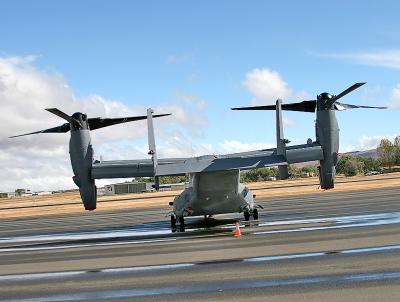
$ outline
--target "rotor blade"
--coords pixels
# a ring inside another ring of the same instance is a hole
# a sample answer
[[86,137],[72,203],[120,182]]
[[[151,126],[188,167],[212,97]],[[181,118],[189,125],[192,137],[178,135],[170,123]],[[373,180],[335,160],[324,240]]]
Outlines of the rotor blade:
[[68,123],[63,124],[63,125],[47,129],[30,133],[13,136],[12,136],[8,138],[13,138],[23,136],[34,134],[45,133],[65,133],[69,131],[70,129],[70,124]]
[[[135,116],[137,117],[132,117],[112,118],[88,118],[89,127],[92,131],[93,130],[114,125],[118,124],[123,123],[147,119],[147,116]],[[154,118],[172,115],[170,114],[160,114],[158,115],[153,115],[153,119]]]
[[333,102],[336,101],[349,93],[367,83],[365,82],[359,82],[361,83],[356,83],[351,86],[345,90],[343,91],[339,94],[333,97]]
[[298,103],[282,104],[282,109],[285,110],[292,111],[311,112],[315,112],[316,106],[316,100],[310,100],[308,101],[303,101]]
[[[309,101],[305,101],[297,103],[282,104],[282,110],[292,111],[309,112],[315,112],[316,104],[316,100],[307,100]],[[243,107],[231,108],[231,110],[276,110],[276,105],[267,105],[265,106],[259,106]]]
[[77,120],[68,115],[60,110],[56,108],[47,108],[45,110],[58,116],[66,120],[71,123],[75,126],[79,128],[83,127],[82,126],[81,123]]
[[352,109],[360,108],[381,109],[387,109],[388,107],[370,106],[358,105],[346,104],[338,102],[337,101],[334,105],[336,110],[343,111],[341,110]]
[[267,105],[263,106],[255,106],[245,107],[241,107],[231,108],[231,110],[276,110],[276,105]]

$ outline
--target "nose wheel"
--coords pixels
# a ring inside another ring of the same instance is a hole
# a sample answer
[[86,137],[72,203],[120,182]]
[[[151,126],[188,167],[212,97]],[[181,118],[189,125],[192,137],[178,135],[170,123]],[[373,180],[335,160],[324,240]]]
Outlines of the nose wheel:
[[180,231],[184,231],[185,225],[184,218],[183,216],[179,217],[177,217],[173,214],[171,214],[170,219],[171,225],[171,229],[176,230],[177,226],[177,222],[179,222],[179,225]]
[[258,215],[258,210],[257,209],[253,209],[253,218],[254,220],[258,220],[259,216]]
[[247,221],[251,220],[250,219],[250,215],[251,217],[252,215],[254,220],[258,220],[259,216],[258,210],[257,209],[253,209],[252,213],[248,212],[250,211],[245,211],[243,212],[244,216],[244,220]]
[[173,213],[170,217],[171,219],[171,228],[174,228],[172,229],[176,228],[176,217]]

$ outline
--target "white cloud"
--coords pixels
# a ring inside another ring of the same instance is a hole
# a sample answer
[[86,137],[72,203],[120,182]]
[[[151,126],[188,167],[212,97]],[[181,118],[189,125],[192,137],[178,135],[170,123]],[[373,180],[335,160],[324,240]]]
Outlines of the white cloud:
[[352,143],[351,145],[345,146],[341,148],[341,152],[342,152],[363,151],[377,148],[380,143],[382,139],[386,138],[393,141],[396,136],[397,135],[377,136],[371,136],[363,135],[359,140]]
[[178,93],[178,99],[182,101],[185,104],[190,104],[194,105],[196,110],[200,111],[204,110],[207,105],[207,101],[199,97],[191,95],[182,91],[179,92]]
[[248,151],[265,149],[272,148],[276,147],[277,146],[271,144],[265,143],[243,143],[238,141],[234,141],[224,140],[219,146],[222,153],[232,153],[243,152]]
[[165,64],[176,64],[185,62],[191,59],[192,57],[193,56],[189,53],[183,53],[179,54],[172,54],[168,55],[166,59],[165,60]]
[[[304,90],[294,93],[287,83],[286,83],[278,72],[267,68],[255,68],[247,73],[243,84],[253,96],[251,101],[252,105],[270,105],[275,104],[278,98],[282,99],[283,103],[287,103],[288,99],[292,102],[301,101],[310,99],[310,95]],[[283,124],[287,127],[295,127],[295,120],[283,117]]]
[[295,125],[295,121],[292,119],[287,118],[283,117],[282,120],[283,126],[286,127],[294,127]]
[[[0,191],[12,191],[17,188],[29,188],[33,190],[51,190],[75,187],[71,179],[72,173],[69,161],[68,146],[69,134],[49,134],[35,135],[12,139],[7,138],[10,136],[44,129],[63,124],[65,121],[43,109],[55,107],[69,114],[78,111],[87,113],[91,117],[116,117],[138,115],[146,115],[146,107],[132,107],[115,100],[109,100],[97,95],[92,95],[81,97],[76,97],[73,90],[61,74],[45,72],[36,68],[33,64],[35,56],[22,57],[0,58],[0,100],[2,111],[2,121],[0,129],[0,165],[3,171],[0,175]],[[171,139],[169,134],[174,131],[180,135],[185,135],[189,137],[200,136],[208,123],[203,111],[207,101],[185,93],[184,101],[179,99],[166,105],[154,107],[156,113],[172,113],[172,116],[157,119],[155,123],[156,136],[167,141]],[[92,139],[97,157],[99,153],[106,155],[107,159],[130,158],[147,156],[147,146],[138,148],[132,145],[136,139],[147,140],[147,130],[145,121],[122,125],[118,125],[91,132]],[[128,145],[125,153],[118,153],[124,150],[117,146],[122,142]]]
[[400,108],[400,84],[398,84],[394,89],[393,87],[391,94],[391,98],[390,107],[395,108]]
[[246,77],[243,83],[249,91],[253,94],[254,98],[252,101],[253,105],[258,105],[275,104],[275,101],[279,98],[284,100],[292,96],[292,89],[288,85],[282,78],[279,73],[273,70],[266,68],[255,68],[246,74]]
[[315,99],[315,96],[313,99],[307,91],[303,90],[302,90],[298,92],[293,96],[293,100],[299,102],[306,100]]
[[[220,143],[215,145],[200,143],[193,143],[186,137],[180,133],[175,133],[170,140],[164,141],[157,144],[157,153],[160,158],[170,158],[189,157],[205,155],[211,155],[235,153],[256,150],[266,149],[275,147],[275,145],[267,143],[245,143],[234,140],[225,140]],[[113,155],[113,159],[133,159],[147,157],[147,144],[141,147],[125,146],[121,146],[110,144],[103,144],[102,147],[105,154],[116,154],[117,158]]]
[[352,61],[359,64],[375,66],[390,68],[399,69],[400,67],[400,49],[392,49],[390,50],[384,50],[360,52],[340,53],[324,55],[323,56],[339,59],[347,60]]

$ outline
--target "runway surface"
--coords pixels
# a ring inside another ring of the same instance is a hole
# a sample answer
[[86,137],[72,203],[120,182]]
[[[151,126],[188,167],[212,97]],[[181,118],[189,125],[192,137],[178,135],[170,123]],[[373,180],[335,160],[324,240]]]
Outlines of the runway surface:
[[31,219],[0,219],[0,301],[105,301],[109,300],[166,301],[267,301],[400,301],[400,188],[392,188],[342,193],[329,192],[325,194],[257,201],[265,208],[260,213],[260,221],[240,222],[243,235],[237,238],[232,235],[235,222],[243,218],[239,214],[218,216],[209,220],[189,218],[185,230],[171,230],[167,216],[170,207],[146,209],[115,210],[109,213],[87,213]]

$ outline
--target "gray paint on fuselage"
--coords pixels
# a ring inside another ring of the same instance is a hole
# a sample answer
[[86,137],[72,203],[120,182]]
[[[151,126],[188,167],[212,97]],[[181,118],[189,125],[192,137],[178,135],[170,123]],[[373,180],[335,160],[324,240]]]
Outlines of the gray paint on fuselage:
[[252,211],[254,207],[254,200],[252,192],[245,186],[239,182],[240,178],[240,170],[233,170],[229,171],[191,173],[189,187],[184,190],[180,195],[175,198],[174,203],[174,213],[177,217],[209,215],[229,213],[239,213],[245,210]]
[[74,174],[73,180],[79,188],[80,194],[86,210],[94,210],[96,206],[97,193],[94,180],[91,175],[93,156],[93,150],[91,142],[90,133],[85,120],[80,122],[84,125],[84,129],[74,129],[71,124],[71,136],[69,145],[71,164]]

